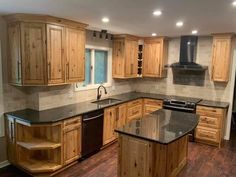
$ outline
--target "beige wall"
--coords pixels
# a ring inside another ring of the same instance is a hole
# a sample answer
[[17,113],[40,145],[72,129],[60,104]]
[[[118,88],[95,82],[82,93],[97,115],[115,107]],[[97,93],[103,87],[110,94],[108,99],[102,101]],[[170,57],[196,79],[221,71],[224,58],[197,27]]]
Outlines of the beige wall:
[[[204,82],[203,86],[186,85],[174,84],[173,81],[173,74],[172,69],[168,69],[168,73],[167,78],[161,79],[152,79],[148,78],[142,79],[136,79],[133,85],[133,89],[137,91],[141,91],[153,93],[158,93],[170,95],[174,95],[194,97],[207,99],[212,100],[225,101],[229,101],[229,97],[230,87],[233,82],[229,81],[228,84],[223,84],[215,83],[210,80],[210,74],[209,76],[210,68],[205,72],[205,78],[203,79],[198,76],[192,78],[192,82]],[[196,62],[201,65],[210,66],[211,60],[212,41],[212,37],[199,37]],[[173,38],[169,40],[168,63],[170,64],[179,61],[180,38]],[[182,79],[188,78],[190,76],[184,76]]]

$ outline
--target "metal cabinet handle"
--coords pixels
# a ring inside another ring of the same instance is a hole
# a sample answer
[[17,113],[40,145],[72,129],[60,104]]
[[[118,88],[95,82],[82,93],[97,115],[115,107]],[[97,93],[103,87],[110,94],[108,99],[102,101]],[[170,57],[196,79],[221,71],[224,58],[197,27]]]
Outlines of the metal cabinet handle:
[[67,77],[69,80],[69,61],[66,65],[67,69]]
[[21,64],[19,60],[17,62],[17,78],[19,82],[21,80],[20,73],[20,69],[21,65],[20,67]]
[[50,81],[51,77],[51,62],[49,62],[48,65],[48,78]]
[[13,123],[11,121],[10,126],[10,135],[11,133],[10,137],[12,143],[14,141],[13,130]]

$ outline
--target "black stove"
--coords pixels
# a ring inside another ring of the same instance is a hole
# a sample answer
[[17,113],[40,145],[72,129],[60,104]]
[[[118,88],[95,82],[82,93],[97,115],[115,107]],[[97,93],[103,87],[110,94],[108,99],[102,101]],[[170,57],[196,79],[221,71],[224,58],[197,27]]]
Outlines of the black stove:
[[[201,99],[195,98],[184,97],[176,96],[168,96],[168,97],[164,99],[163,104],[163,108],[166,109],[185,112],[191,113],[195,113],[196,111],[196,107],[197,103],[201,101]],[[194,129],[189,135],[189,141],[194,141]]]
[[198,98],[181,97],[179,96],[168,96],[165,100],[164,98],[163,104],[163,108],[168,109],[180,111],[194,113],[196,112],[196,104],[202,100]]

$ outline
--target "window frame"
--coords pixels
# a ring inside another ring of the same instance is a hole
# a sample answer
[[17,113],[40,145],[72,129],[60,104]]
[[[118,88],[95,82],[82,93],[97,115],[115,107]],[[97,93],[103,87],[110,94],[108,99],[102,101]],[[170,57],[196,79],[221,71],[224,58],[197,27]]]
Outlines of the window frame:
[[95,68],[94,70],[95,60],[95,50],[98,50],[107,51],[107,82],[103,84],[106,87],[111,87],[112,85],[112,48],[106,47],[97,46],[91,45],[85,45],[85,50],[87,49],[91,50],[91,65],[93,69],[91,71],[91,84],[90,84],[86,86],[81,86],[82,82],[76,83],[74,87],[75,89],[75,91],[80,91],[84,90],[97,89],[100,84],[95,84],[94,81],[94,76]]

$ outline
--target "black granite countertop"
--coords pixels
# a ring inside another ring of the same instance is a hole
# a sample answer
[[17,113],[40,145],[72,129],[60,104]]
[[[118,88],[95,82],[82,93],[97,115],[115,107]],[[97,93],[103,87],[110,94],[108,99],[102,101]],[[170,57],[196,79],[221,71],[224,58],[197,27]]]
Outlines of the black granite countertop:
[[117,129],[115,131],[119,133],[124,134],[138,138],[145,139],[145,140],[157,142],[163,144],[168,144],[182,137],[190,132],[197,126],[198,122],[199,116],[195,114],[169,110],[161,109],[151,114],[147,115],[142,118],[137,119],[133,120],[129,123],[124,126]]
[[[166,95],[160,94],[155,94],[139,92],[131,92],[127,93],[108,97],[116,99],[121,100],[112,104],[101,106],[90,102],[95,101],[95,100],[88,101],[70,105],[60,107],[46,110],[39,111],[31,109],[27,109],[11,112],[5,114],[9,115],[27,123],[32,124],[51,123],[59,121],[70,118],[76,116],[82,115],[87,113],[90,112],[109,107],[123,103],[137,99],[142,98],[147,98],[163,100],[163,99],[173,97],[173,96]],[[212,106],[214,106],[216,102],[212,102]],[[182,97],[185,98],[187,97]]]
[[203,100],[199,102],[198,105],[211,107],[222,108],[228,108],[229,107],[229,103],[225,102],[215,101],[205,100]]
[[107,105],[103,105],[101,106],[91,102],[96,101],[94,100],[88,101],[70,105],[60,107],[41,111],[37,111],[32,109],[27,109],[11,112],[5,114],[9,115],[19,120],[26,122],[30,124],[34,124],[51,123],[59,121],[70,118],[76,116],[82,115],[87,113],[90,112],[102,109],[130,101],[141,98],[150,98],[163,100],[166,96],[166,95],[157,94],[153,94],[138,92],[131,92],[129,93],[128,93],[112,96],[108,98],[112,98],[116,99],[121,100],[115,103]]

